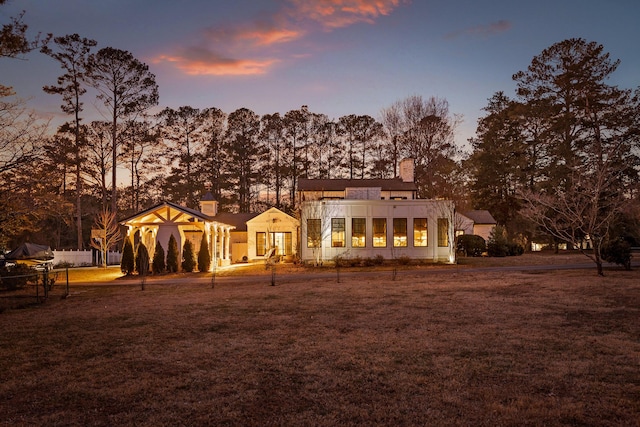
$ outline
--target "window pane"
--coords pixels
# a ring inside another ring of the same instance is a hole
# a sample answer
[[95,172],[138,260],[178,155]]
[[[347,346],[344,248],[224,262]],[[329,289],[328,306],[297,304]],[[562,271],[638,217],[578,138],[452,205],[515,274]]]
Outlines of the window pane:
[[447,247],[449,243],[448,236],[449,226],[449,222],[447,218],[438,218],[438,247]]
[[407,247],[407,218],[393,218],[393,243],[394,247]]
[[345,218],[332,218],[331,223],[332,227],[331,234],[331,243],[332,247],[345,247]]
[[386,247],[386,218],[373,218],[372,222],[373,228],[373,247]]
[[366,247],[366,218],[352,218],[352,247]]
[[321,219],[307,219],[307,246],[310,248],[321,247],[321,243],[322,238],[321,233]]
[[427,247],[428,243],[427,218],[414,218],[413,222],[414,238],[414,244],[413,242],[414,247]]
[[285,232],[284,235],[284,254],[288,256],[293,254],[292,253],[292,233],[290,232]]
[[259,256],[264,256],[266,253],[266,233],[264,232],[256,232],[256,255]]

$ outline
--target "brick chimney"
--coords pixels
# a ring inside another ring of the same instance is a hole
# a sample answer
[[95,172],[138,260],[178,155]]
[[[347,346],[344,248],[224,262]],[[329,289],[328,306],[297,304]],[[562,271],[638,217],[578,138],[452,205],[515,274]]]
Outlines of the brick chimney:
[[403,182],[414,182],[414,170],[415,168],[414,159],[410,158],[406,158],[400,161],[399,170],[400,177]]

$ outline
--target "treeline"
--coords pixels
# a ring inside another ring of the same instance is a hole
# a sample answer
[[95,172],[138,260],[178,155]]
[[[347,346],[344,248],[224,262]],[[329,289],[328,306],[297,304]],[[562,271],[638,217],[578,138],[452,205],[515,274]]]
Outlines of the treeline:
[[[120,219],[164,199],[196,208],[204,191],[210,190],[225,212],[255,212],[273,206],[292,213],[299,178],[389,178],[397,176],[399,160],[406,157],[415,159],[415,178],[420,198],[453,198],[458,210],[487,208],[507,232],[508,238],[524,245],[536,238],[575,244],[587,239],[596,247],[619,238],[638,241],[638,173],[640,169],[640,101],[638,90],[622,89],[608,83],[620,62],[609,57],[602,45],[576,38],[556,43],[533,58],[530,67],[512,76],[518,87],[513,98],[500,90],[490,98],[471,143],[472,153],[462,153],[453,141],[459,117],[450,112],[446,98],[410,96],[381,109],[378,117],[354,114],[333,118],[304,106],[287,112],[259,115],[246,107],[228,113],[217,108],[167,107],[158,112],[158,87],[148,66],[126,51],[108,47],[96,50],[97,43],[74,34],[50,39],[27,41],[24,26],[14,23],[0,35],[0,53],[9,59],[36,48],[59,63],[63,71],[55,83],[42,89],[62,99],[61,109],[70,119],[52,135],[5,86],[0,86],[0,249],[27,240],[50,244],[54,248],[87,247],[94,219],[109,210]],[[88,122],[84,105],[98,105],[105,120]]]

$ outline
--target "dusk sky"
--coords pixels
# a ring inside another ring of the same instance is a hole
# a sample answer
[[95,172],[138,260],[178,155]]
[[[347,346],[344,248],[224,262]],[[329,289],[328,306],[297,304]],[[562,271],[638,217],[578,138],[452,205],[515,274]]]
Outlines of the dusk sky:
[[[436,96],[449,100],[451,112],[462,115],[463,122],[457,130],[456,141],[461,144],[474,135],[477,121],[492,94],[503,89],[511,97],[515,86],[510,76],[528,66],[533,57],[552,44],[575,36],[598,42],[621,64],[610,82],[626,89],[640,86],[640,1],[636,0],[487,0],[232,0],[222,1],[199,0],[12,0],[0,8],[2,24],[25,9],[24,22],[29,25],[29,33],[52,33],[57,36],[75,33],[98,41],[97,49],[109,46],[132,52],[135,57],[149,65],[160,88],[160,107],[217,107],[228,113],[243,106],[261,114],[290,111],[307,104],[312,112],[323,113],[334,119],[347,114],[370,115],[379,120],[380,110],[409,95]],[[61,71],[55,60],[33,52],[23,60],[0,59],[0,84],[12,86],[20,97],[29,99],[29,106],[44,115],[59,121],[61,96],[45,94],[41,86],[54,84]],[[93,98],[86,98],[84,115],[88,119],[97,119]]]

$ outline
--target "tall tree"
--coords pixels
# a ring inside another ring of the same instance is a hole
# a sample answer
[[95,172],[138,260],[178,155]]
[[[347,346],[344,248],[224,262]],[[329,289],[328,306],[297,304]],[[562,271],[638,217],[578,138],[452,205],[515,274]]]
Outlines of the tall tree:
[[252,111],[245,108],[241,108],[231,113],[228,118],[228,126],[226,140],[226,154],[229,161],[229,181],[233,186],[237,195],[237,204],[239,212],[251,212],[252,191],[260,180],[258,166],[266,153],[265,147],[259,144],[260,121],[258,116]]
[[[287,164],[283,161],[283,154],[285,150],[285,130],[283,120],[279,113],[263,115],[261,121],[261,139],[268,149],[267,170],[266,178],[268,179],[267,188],[274,190],[275,203],[275,207],[282,208],[282,194],[284,187],[284,182],[288,172]],[[269,196],[266,203],[270,203]]]
[[150,72],[148,66],[134,57],[130,52],[108,47],[99,50],[96,54],[91,55],[90,59],[92,84],[99,91],[98,98],[103,102],[106,109],[106,117],[110,118],[111,123],[112,157],[112,183],[111,212],[117,212],[117,172],[119,147],[121,143],[119,123],[128,119],[133,120],[139,115],[158,103],[159,96],[154,74]]
[[547,102],[545,121],[549,122],[548,145],[549,160],[548,177],[534,188],[521,192],[526,205],[525,214],[551,235],[581,248],[583,239],[588,238],[593,247],[593,252],[585,252],[596,264],[598,274],[602,274],[601,246],[607,239],[613,220],[629,201],[630,185],[637,185],[640,162],[637,149],[640,143],[640,101],[630,90],[623,90],[608,84],[608,80],[619,64],[618,60],[611,60],[601,44],[580,39],[569,39],[552,45],[534,58],[528,69],[514,75],[520,98],[527,104]]
[[54,38],[55,50],[45,45],[41,51],[59,62],[64,74],[58,77],[57,85],[43,86],[45,93],[62,95],[63,100],[62,111],[73,116],[73,121],[65,126],[73,133],[73,150],[75,154],[74,165],[76,173],[76,220],[77,248],[81,250],[84,246],[82,232],[82,202],[83,182],[82,171],[83,163],[84,140],[81,134],[81,119],[80,114],[83,109],[81,97],[87,91],[86,87],[88,79],[88,59],[92,48],[98,43],[94,40],[79,37],[78,33]]
[[298,110],[292,110],[286,113],[283,119],[285,127],[285,134],[287,138],[287,154],[284,160],[291,165],[290,172],[290,177],[291,181],[289,190],[289,202],[292,207],[294,204],[298,178],[300,174],[300,159],[299,150],[302,145],[304,145],[307,128],[308,116],[308,106],[303,106]]
[[167,159],[172,167],[170,175],[166,181],[166,192],[172,195],[175,200],[182,200],[189,208],[197,208],[199,199],[199,191],[202,187],[200,175],[196,175],[196,163],[198,155],[202,149],[201,129],[203,120],[200,110],[189,106],[183,106],[176,110],[167,107],[160,114],[163,124],[163,136],[167,145]]
[[101,208],[106,209],[108,205],[107,176],[111,168],[111,144],[110,123],[103,121],[92,121],[86,129],[87,157],[87,172],[89,179],[97,189],[101,202]]
[[204,146],[199,161],[198,172],[204,181],[206,185],[210,186],[210,190],[215,200],[222,204],[224,187],[223,178],[226,161],[224,154],[224,140],[226,129],[226,115],[222,110],[212,107],[206,109],[201,112],[201,118],[202,122],[201,129],[202,142]]

